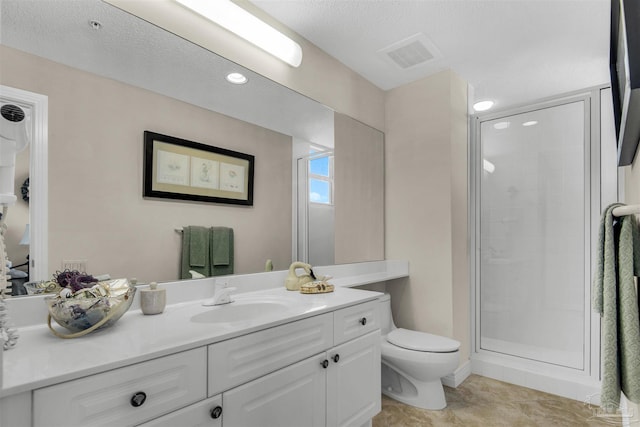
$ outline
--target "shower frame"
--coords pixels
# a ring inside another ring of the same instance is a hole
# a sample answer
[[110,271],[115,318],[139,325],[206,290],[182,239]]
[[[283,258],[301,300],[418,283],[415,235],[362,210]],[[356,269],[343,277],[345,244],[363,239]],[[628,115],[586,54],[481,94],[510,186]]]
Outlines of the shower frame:
[[[599,405],[600,351],[600,317],[592,311],[590,305],[590,287],[595,249],[598,237],[597,228],[602,207],[616,199],[617,178],[615,136],[611,137],[609,127],[602,133],[601,124],[605,123],[601,117],[602,103],[610,87],[603,85],[501,111],[470,116],[469,163],[469,220],[470,242],[471,346],[471,372],[504,381]],[[480,343],[480,192],[482,169],[480,129],[482,122],[562,105],[578,101],[584,101],[584,132],[585,210],[590,214],[586,216],[584,257],[585,261],[584,333],[583,369],[570,368],[482,349]],[[614,144],[606,144],[612,137]]]

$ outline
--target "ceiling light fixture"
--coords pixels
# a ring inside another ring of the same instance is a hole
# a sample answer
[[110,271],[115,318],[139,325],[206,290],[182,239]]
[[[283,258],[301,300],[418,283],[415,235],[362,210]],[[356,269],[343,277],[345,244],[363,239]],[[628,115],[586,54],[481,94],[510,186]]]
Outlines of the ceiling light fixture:
[[240,73],[236,72],[231,72],[233,73],[230,73],[226,76],[226,80],[230,82],[231,83],[239,85],[247,83],[248,79],[247,77]]
[[484,101],[480,101],[473,104],[473,108],[474,110],[479,112],[489,110],[494,104],[494,102],[490,100],[482,100]]
[[525,127],[532,126],[538,124],[538,121],[527,121],[522,124],[522,126],[527,126]]
[[274,56],[294,67],[298,67],[302,60],[302,50],[299,44],[229,0],[174,0],[182,5],[241,37]]
[[504,122],[499,122],[494,124],[493,127],[498,130],[502,130],[506,129],[510,126],[510,122],[506,121],[502,121]]

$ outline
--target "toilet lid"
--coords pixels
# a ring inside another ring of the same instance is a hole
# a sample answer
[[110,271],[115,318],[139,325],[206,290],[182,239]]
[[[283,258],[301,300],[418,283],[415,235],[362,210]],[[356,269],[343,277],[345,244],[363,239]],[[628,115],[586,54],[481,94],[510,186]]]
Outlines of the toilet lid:
[[460,346],[459,342],[449,338],[427,333],[398,328],[390,332],[387,336],[387,341],[396,346],[416,351],[431,352],[450,352],[457,351]]

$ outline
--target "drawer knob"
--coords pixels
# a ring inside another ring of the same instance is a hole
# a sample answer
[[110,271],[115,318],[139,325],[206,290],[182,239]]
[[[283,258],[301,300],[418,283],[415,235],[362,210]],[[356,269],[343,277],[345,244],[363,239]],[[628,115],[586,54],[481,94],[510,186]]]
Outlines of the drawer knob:
[[322,367],[326,369],[329,365],[329,361],[325,359],[321,364]]
[[215,408],[211,409],[211,410],[210,414],[212,419],[218,419],[222,414],[222,407],[220,406],[216,406]]
[[335,363],[339,363],[338,362],[340,358],[339,354],[335,354],[337,355],[334,355],[333,360]]
[[136,393],[131,397],[130,402],[133,407],[139,407],[143,405],[146,400],[147,396],[144,392],[141,391]]
[[361,325],[364,325],[362,326],[366,325],[367,321],[366,317],[363,317],[360,321]]

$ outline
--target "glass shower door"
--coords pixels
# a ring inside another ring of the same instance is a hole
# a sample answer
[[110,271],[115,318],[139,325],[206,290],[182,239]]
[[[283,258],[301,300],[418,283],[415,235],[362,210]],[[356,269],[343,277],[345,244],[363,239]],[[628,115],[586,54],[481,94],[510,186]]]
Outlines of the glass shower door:
[[584,370],[585,322],[585,300],[588,254],[585,249],[589,210],[588,151],[585,139],[585,100],[550,107],[481,122],[478,183],[479,199],[478,247],[479,285],[479,345],[480,349]]

